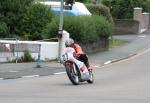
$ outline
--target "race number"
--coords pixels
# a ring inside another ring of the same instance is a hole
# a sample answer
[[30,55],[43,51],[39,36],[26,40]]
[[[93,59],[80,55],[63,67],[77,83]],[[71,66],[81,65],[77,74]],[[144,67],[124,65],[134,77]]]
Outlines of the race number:
[[68,56],[69,55],[65,54],[63,56],[62,54],[63,61],[67,61],[68,60]]

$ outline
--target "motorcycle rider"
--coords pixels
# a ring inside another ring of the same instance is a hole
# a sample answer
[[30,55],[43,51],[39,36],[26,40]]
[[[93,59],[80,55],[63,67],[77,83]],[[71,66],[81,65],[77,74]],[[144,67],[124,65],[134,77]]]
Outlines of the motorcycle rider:
[[88,57],[87,56],[83,51],[80,45],[73,42],[75,41],[71,38],[70,38],[66,40],[65,45],[67,47],[71,47],[75,49],[73,50],[75,50],[78,57],[78,60],[83,61],[81,62],[85,62],[84,63],[90,72],[91,70],[92,72],[92,69],[89,63]]

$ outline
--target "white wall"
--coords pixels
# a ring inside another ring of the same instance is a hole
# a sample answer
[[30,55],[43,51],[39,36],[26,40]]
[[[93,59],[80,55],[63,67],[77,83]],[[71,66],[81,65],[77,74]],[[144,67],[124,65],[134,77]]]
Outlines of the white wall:
[[58,42],[45,42],[41,44],[41,53],[40,51],[41,56],[41,60],[52,60],[57,58],[58,56]]
[[[53,60],[58,58],[58,46],[59,46],[58,42],[45,42],[31,41],[17,41],[18,45],[21,44],[26,44],[30,45],[34,44],[35,46],[35,44],[39,45],[39,44],[41,45],[40,52],[40,57],[41,55],[40,59],[44,61],[49,60]],[[12,44],[16,44],[16,41],[6,40],[0,40],[0,43]],[[32,57],[36,59],[38,58],[38,51],[33,53],[31,52]],[[5,62],[7,61],[6,57],[7,58],[4,54],[3,57],[0,57],[0,62]],[[23,54],[25,53],[21,52],[15,52],[15,56],[19,55],[17,56],[19,57],[23,56]],[[9,58],[13,58],[15,57],[11,57]],[[27,49],[29,48],[24,47]],[[34,49],[35,49],[35,48],[33,45]],[[2,53],[1,51],[0,53]]]

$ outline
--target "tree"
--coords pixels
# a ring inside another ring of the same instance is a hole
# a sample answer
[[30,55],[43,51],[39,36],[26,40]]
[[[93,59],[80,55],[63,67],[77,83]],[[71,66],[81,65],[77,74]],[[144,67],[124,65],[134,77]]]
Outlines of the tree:
[[42,33],[43,30],[51,20],[53,15],[49,7],[46,6],[42,4],[36,3],[37,4],[33,4],[28,7],[27,6],[27,10],[24,16],[24,20],[23,22],[24,26],[21,27],[23,28],[20,28],[22,32],[21,35],[24,36],[28,36],[28,39],[33,40],[38,40],[43,38]]
[[7,36],[5,35],[9,36],[10,35],[6,35],[9,34],[9,31],[7,26],[6,23],[2,22],[0,22],[0,38],[5,38]]
[[30,5],[34,0],[0,0],[0,22],[4,22],[5,24],[5,26],[9,28],[9,30],[8,35],[7,33],[5,37],[8,37],[6,36],[11,34],[10,38],[11,37],[16,37],[19,32],[19,29],[18,29],[21,25],[22,20],[23,16],[23,14],[26,10],[26,7]]
[[135,7],[139,7],[143,8],[143,11],[148,11],[148,7],[146,2],[148,2],[148,0],[103,0],[102,3],[108,6],[110,9],[113,17],[119,19],[123,19],[132,18],[133,16],[133,10]]
[[[34,0],[0,0],[0,22],[4,23],[2,24],[0,24],[1,29],[3,29],[3,36],[0,37],[18,37],[22,39],[24,39],[37,40],[42,39],[42,34],[41,36],[42,29],[46,27],[47,23],[49,23],[51,20],[52,14],[50,8],[44,5],[40,4],[34,2]],[[2,33],[1,34],[2,36]]]

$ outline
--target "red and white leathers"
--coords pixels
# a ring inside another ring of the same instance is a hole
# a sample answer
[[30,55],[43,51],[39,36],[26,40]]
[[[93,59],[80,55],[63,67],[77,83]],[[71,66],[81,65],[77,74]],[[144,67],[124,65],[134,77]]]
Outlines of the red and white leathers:
[[90,67],[90,66],[87,55],[84,53],[80,45],[78,44],[73,43],[70,47],[74,48],[76,52],[76,53],[78,56],[78,58],[77,59],[83,62],[84,62],[88,69],[89,70],[93,69],[91,68]]

